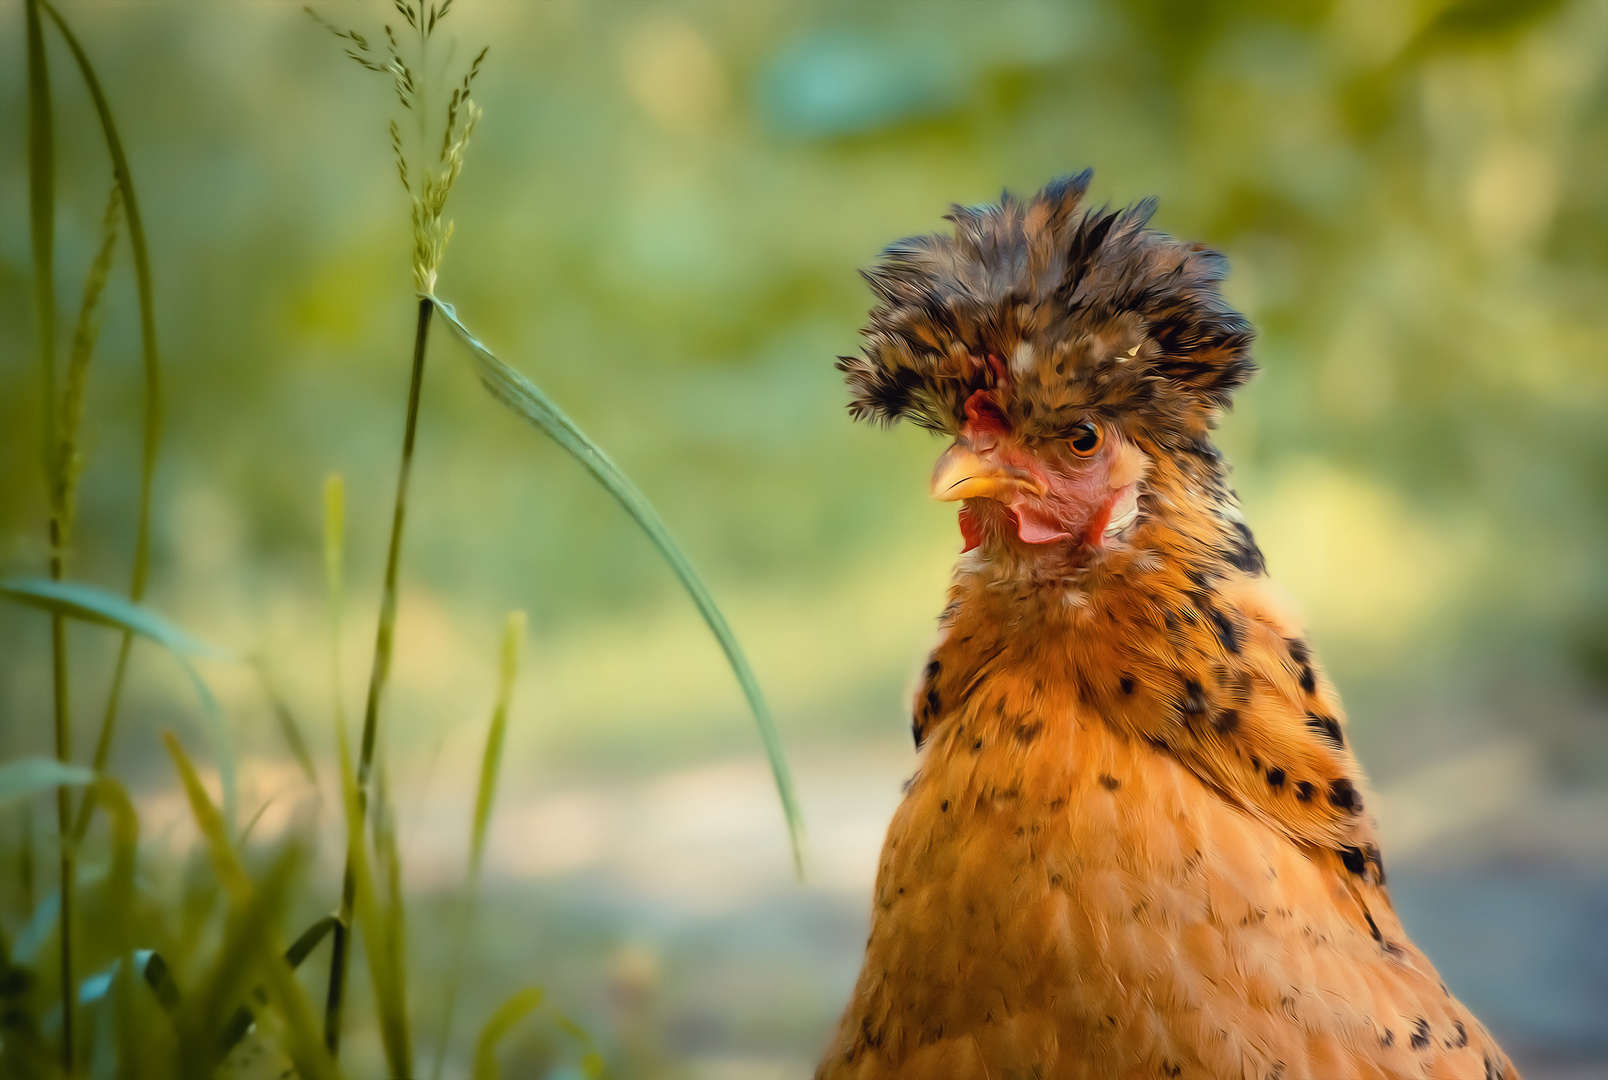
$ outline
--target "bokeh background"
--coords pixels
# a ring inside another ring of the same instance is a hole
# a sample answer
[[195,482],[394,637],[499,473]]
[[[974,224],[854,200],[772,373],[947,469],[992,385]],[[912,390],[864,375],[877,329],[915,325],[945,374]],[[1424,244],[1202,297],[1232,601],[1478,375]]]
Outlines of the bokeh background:
[[[653,498],[715,589],[776,708],[806,811],[811,875],[798,885],[755,731],[718,651],[655,552],[571,461],[484,396],[452,341],[436,333],[425,387],[386,740],[406,865],[416,996],[428,1016],[446,953],[440,930],[459,882],[504,610],[531,615],[459,1032],[514,988],[536,980],[604,1042],[624,1075],[761,1079],[806,1076],[858,970],[877,847],[912,761],[904,696],[932,636],[957,538],[952,509],[925,499],[930,436],[851,427],[832,359],[853,349],[868,297],[855,273],[893,238],[937,228],[949,202],[980,203],[1092,164],[1096,201],[1161,197],[1157,226],[1228,253],[1228,294],[1258,325],[1260,374],[1220,433],[1270,569],[1303,604],[1375,786],[1396,903],[1415,938],[1533,1078],[1602,1076],[1608,1064],[1608,8],[1601,0],[1123,0],[841,3],[458,0],[434,56],[453,71],[489,42],[477,96],[486,110],[448,212],[457,224],[438,290],[495,350],[549,391]],[[249,668],[207,665],[242,751],[242,814],[272,798],[253,843],[321,828],[313,908],[333,905],[339,857],[319,547],[321,479],[340,470],[351,494],[344,695],[355,716],[367,670],[414,328],[408,205],[388,155],[393,96],[292,2],[64,4],[99,69],[127,144],[152,250],[168,393],[150,604],[203,637],[261,655],[327,769],[319,791],[301,778]],[[27,225],[21,4],[0,8],[0,571],[38,575],[47,555]],[[73,576],[119,589],[127,576],[138,458],[139,335],[126,245],[120,249],[89,397],[82,519]],[[140,646],[113,766],[135,789],[152,876],[181,872],[193,832],[156,733],[170,727],[205,754],[194,696],[170,658]],[[57,266],[65,327],[97,237],[110,172],[87,99],[53,40],[62,197]],[[0,607],[0,754],[50,752],[48,630],[39,614]],[[88,746],[113,655],[108,633],[75,629],[80,748]],[[533,1020],[510,1043],[514,1075],[564,1075],[560,1036]],[[376,1],[317,4],[330,20],[374,33],[394,11]],[[0,892],[8,934],[28,917],[15,881]],[[351,1051],[378,1069],[378,1037],[361,1027]],[[9,852],[26,818],[0,820]],[[52,844],[44,803],[28,827]]]

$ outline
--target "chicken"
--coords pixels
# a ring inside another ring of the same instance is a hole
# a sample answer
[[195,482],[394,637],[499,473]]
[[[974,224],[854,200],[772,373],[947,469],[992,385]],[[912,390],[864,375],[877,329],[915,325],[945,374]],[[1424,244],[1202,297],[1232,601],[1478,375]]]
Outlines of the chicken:
[[1391,907],[1363,775],[1346,741],[1344,715],[1289,603],[1270,581],[1209,432],[1252,371],[1249,324],[1220,299],[1221,255],[1148,229],[1153,200],[1118,212],[1082,209],[1090,172],[1052,182],[1032,200],[952,210],[953,233],[898,241],[865,276],[876,295],[861,355],[842,358],[855,418],[891,423],[903,417],[954,438],[931,477],[934,497],[957,502],[964,548],[915,698],[913,732],[920,759],[882,847],[863,969],[817,1078],[894,1078],[999,1080],[1154,1078],[1515,1080],[1514,1066],[1407,937]]

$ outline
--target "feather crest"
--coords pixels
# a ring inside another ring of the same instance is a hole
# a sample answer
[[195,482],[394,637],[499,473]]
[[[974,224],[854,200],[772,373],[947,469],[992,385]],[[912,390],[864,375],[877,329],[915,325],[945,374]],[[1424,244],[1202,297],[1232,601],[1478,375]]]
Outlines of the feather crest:
[[1003,394],[1011,420],[1030,436],[1055,437],[1075,413],[1125,417],[1168,445],[1208,424],[1255,370],[1248,353],[1253,333],[1244,318],[1225,304],[1218,289],[1227,267],[1220,252],[1180,242],[1148,227],[1157,203],[1149,198],[1120,211],[1082,208],[1092,170],[1053,181],[1026,204],[1005,192],[997,205],[951,207],[952,233],[910,237],[892,244],[863,275],[875,295],[860,354],[838,358],[851,392],[850,412],[858,419],[889,423],[905,418],[935,431],[955,432],[963,420],[963,404],[974,390],[996,385],[986,356],[1011,357],[1025,343],[1034,363]]

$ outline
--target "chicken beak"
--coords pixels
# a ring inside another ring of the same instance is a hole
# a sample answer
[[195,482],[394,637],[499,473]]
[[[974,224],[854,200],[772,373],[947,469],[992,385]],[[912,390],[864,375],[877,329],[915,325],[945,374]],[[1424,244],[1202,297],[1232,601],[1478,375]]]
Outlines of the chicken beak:
[[931,495],[939,501],[956,501],[971,498],[990,498],[1009,504],[1019,491],[1041,494],[1040,486],[1024,472],[1012,469],[975,452],[964,439],[959,439],[937,460],[931,482]]

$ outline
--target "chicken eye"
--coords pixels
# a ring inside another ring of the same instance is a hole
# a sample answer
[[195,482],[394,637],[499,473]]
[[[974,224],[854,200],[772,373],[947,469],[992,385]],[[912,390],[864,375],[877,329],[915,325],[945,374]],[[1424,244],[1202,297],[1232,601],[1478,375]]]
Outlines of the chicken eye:
[[1073,430],[1069,440],[1073,453],[1080,457],[1089,457],[1096,453],[1104,441],[1100,428],[1091,423],[1085,422],[1076,426]]

